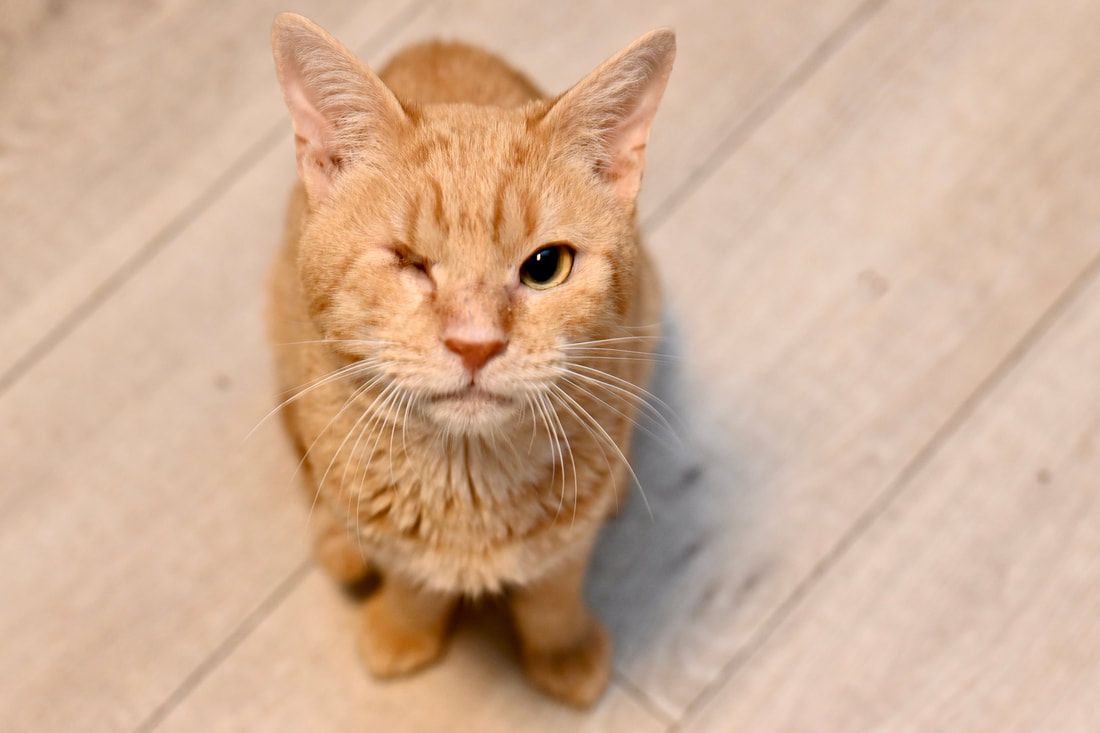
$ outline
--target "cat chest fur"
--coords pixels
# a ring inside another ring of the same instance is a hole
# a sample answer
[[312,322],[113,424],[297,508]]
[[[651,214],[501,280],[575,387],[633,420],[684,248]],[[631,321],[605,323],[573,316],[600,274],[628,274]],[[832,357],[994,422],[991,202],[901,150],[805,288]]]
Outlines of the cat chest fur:
[[593,535],[607,511],[611,497],[606,463],[601,471],[582,467],[576,477],[552,463],[552,457],[534,449],[534,439],[509,443],[505,439],[449,438],[418,436],[411,440],[394,429],[392,442],[388,436],[366,455],[359,456],[329,501],[330,505],[347,507],[344,516],[351,534],[359,539],[366,556],[386,570],[398,571],[436,589],[474,595],[528,582],[570,557],[579,540]]

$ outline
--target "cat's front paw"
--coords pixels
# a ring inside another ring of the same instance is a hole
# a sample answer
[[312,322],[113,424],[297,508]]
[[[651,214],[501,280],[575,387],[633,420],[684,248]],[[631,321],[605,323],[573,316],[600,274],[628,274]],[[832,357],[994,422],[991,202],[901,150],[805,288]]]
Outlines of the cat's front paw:
[[377,678],[389,678],[409,674],[429,665],[440,657],[444,649],[445,628],[417,628],[409,625],[396,617],[380,595],[376,595],[366,602],[364,623],[360,639],[360,652],[369,671]]
[[524,669],[531,682],[541,690],[560,700],[576,707],[587,708],[597,701],[608,685],[611,664],[612,646],[609,635],[597,620],[592,619],[588,629],[579,642],[564,649],[546,650],[525,650],[523,657]]

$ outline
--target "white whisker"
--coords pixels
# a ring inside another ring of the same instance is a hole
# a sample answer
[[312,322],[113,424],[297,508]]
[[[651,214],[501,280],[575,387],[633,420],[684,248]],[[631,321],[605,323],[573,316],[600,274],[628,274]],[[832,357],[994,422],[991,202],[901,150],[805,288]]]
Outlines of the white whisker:
[[557,463],[561,468],[561,487],[559,495],[559,504],[555,516],[555,520],[559,517],[564,504],[566,488],[566,481],[567,477],[566,472],[565,459],[562,444],[557,425],[554,420],[555,414],[552,406],[546,395],[539,395],[550,426],[552,438],[557,449]]
[[578,425],[584,429],[592,438],[596,446],[600,451],[608,472],[608,478],[611,480],[616,509],[618,508],[618,495],[615,472],[612,468],[602,441],[587,424],[587,423],[579,418],[574,411],[559,398],[558,401],[564,408],[572,414]]
[[357,361],[333,371],[319,377],[278,405],[261,418],[259,422],[247,433],[244,439],[246,441],[254,434],[256,430],[275,414],[290,404],[323,385],[342,378],[368,372],[376,366],[375,362],[364,361]]
[[652,510],[645,493],[644,488],[622,450],[606,431],[603,426],[566,392],[556,385],[551,385],[551,389],[555,391],[563,398],[570,403],[602,434],[611,447],[615,450],[618,455],[638,486],[648,513],[653,520]]
[[[672,407],[651,392],[623,378],[605,371],[584,365],[575,363],[561,366],[561,370],[589,383],[600,384],[605,388],[628,396],[673,434],[677,432],[662,412],[652,403],[656,403],[665,409],[677,422],[681,422]],[[584,374],[574,371],[577,369],[585,370]]]
[[319,488],[323,487],[334,464],[348,441],[361,423],[372,415],[371,407],[381,396],[389,386],[376,396],[372,402],[355,421],[348,430],[345,436],[333,454],[321,478],[317,484]]
[[374,430],[377,425],[377,436],[368,453],[359,457],[359,464],[352,476],[352,481],[355,482],[355,476],[361,472],[361,477],[355,493],[355,513],[354,511],[356,541],[362,555],[363,554],[361,521],[362,517],[361,510],[364,488],[369,470],[385,428],[385,419],[383,414],[391,405],[394,399],[401,394],[393,382],[386,388],[392,388],[391,392],[375,411],[376,422],[373,418],[368,428]]
[[[579,479],[573,453],[567,432],[564,427],[558,414],[551,404],[551,413],[560,431],[568,452],[572,470],[574,475],[574,509],[571,524],[575,523],[577,507],[579,498]],[[564,497],[565,483],[565,467],[563,461],[563,483],[562,494]]]
[[[550,449],[551,467],[552,471],[549,484],[552,488],[556,476],[558,461],[558,457],[560,454],[560,445],[557,441],[556,434],[551,424],[545,402],[545,397],[541,394],[535,393],[533,396],[536,404],[539,409],[541,418],[546,429]],[[559,504],[555,520],[560,513],[564,499],[564,482],[563,484],[563,490],[559,500]],[[563,483],[564,481],[564,459],[562,459]],[[557,447],[557,453],[554,451]]]
[[317,344],[346,344],[369,345],[390,345],[395,343],[389,340],[373,339],[331,339],[323,338],[321,339],[315,339],[286,342],[279,342],[272,345],[277,346],[310,345]]
[[[562,381],[568,384],[592,398],[625,419],[635,428],[644,432],[659,443],[662,442],[662,438],[657,435],[639,422],[630,415],[620,410],[603,399],[582,385],[567,376],[563,376]],[[673,433],[673,437],[679,442],[679,438]]]
[[660,340],[662,336],[656,335],[635,335],[628,336],[608,338],[577,342],[568,342],[561,348],[566,348],[593,345],[612,343],[618,343],[643,340]]
[[[356,399],[364,394],[379,381],[384,377],[380,375],[356,390],[349,396],[340,409],[318,434],[304,453],[296,468],[291,480],[298,474],[308,459],[310,454],[321,438],[332,426],[339,417],[353,404]],[[311,518],[321,492],[321,485],[317,484],[315,488],[314,495],[307,518],[307,524]]]

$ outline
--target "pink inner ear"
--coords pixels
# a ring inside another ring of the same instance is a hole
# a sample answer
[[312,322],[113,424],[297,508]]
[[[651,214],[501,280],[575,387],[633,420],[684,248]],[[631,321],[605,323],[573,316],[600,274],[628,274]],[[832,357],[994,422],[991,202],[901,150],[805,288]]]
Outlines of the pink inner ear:
[[610,141],[611,164],[606,173],[617,195],[624,198],[633,199],[638,193],[644,168],[646,146],[663,88],[663,84],[659,84],[647,90],[636,109],[617,126]]
[[333,131],[330,125],[311,98],[296,60],[290,60],[286,67],[286,74],[284,78],[284,91],[288,107],[290,111],[295,134],[306,142],[312,153],[323,150]]
[[662,30],[648,34],[600,66],[557,101],[547,118],[560,122],[567,135],[574,135],[575,150],[590,161],[619,198],[632,203],[639,190],[645,162],[645,150],[653,121],[668,80],[675,52],[675,41],[670,31]]
[[316,200],[322,198],[328,189],[332,176],[339,164],[339,158],[331,146],[335,130],[317,106],[304,79],[297,59],[288,58],[283,68],[284,74],[282,79],[285,97],[290,114],[295,135],[295,143],[299,174],[311,198]]
[[336,172],[351,158],[358,160],[385,149],[385,138],[406,119],[400,105],[383,83],[349,51],[320,29],[301,18],[279,16],[273,36],[274,50],[277,70],[294,129],[299,173],[311,201],[315,203],[329,195]]

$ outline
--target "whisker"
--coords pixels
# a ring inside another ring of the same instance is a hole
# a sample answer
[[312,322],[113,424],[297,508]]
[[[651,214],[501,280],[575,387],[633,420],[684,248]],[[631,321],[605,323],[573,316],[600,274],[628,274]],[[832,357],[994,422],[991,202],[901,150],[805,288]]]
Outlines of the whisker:
[[603,435],[605,439],[616,452],[638,486],[651,521],[654,517],[652,510],[645,493],[644,488],[633,468],[625,456],[622,450],[595,418],[569,395],[557,385],[553,384],[549,386],[571,404]]
[[534,439],[537,431],[535,411],[532,403],[532,399],[529,394],[525,393],[523,395],[525,402],[525,409],[530,409],[531,413],[531,435],[527,452],[529,456],[533,448]]
[[[556,434],[551,425],[548,414],[543,395],[534,393],[535,403],[539,408],[541,417],[547,432],[548,441],[550,448],[552,473],[550,480],[550,486],[552,487],[556,476],[558,461],[558,456],[560,456],[560,445],[557,441]],[[563,490],[559,500],[559,504],[555,518],[555,522],[560,513],[564,497],[564,483]],[[564,457],[561,461],[564,481]],[[557,456],[555,453],[555,447],[557,447]]]
[[384,394],[389,385],[386,386],[374,399],[356,420],[348,430],[344,438],[331,458],[321,478],[318,482],[318,487],[323,487],[334,464],[353,433],[355,433],[360,424],[371,416],[371,408],[376,401]]
[[378,366],[384,363],[382,359],[371,357],[356,360],[344,366],[314,378],[304,383],[286,389],[279,392],[279,396],[294,396],[298,391],[309,388],[327,378],[333,376],[342,375],[349,370],[353,371],[360,367],[373,367]]
[[596,446],[600,451],[608,472],[608,476],[612,483],[613,493],[616,509],[618,509],[619,499],[617,488],[615,485],[616,481],[615,471],[612,468],[602,441],[587,424],[576,415],[575,411],[559,399],[559,402],[565,409],[571,413],[578,423],[593,439]]
[[[372,407],[378,401],[388,388],[388,385],[380,394],[375,396],[371,403],[364,409],[362,413],[353,423],[346,433],[345,436],[330,459],[321,477],[317,483],[317,493],[315,496],[314,504],[321,492],[327,480],[332,468],[352,435],[356,433],[358,427],[365,420],[372,415]],[[382,376],[372,382],[370,386],[373,386]],[[345,463],[345,475],[347,468],[348,463]],[[360,553],[362,554],[362,549],[360,546]],[[348,458],[353,459],[353,455]]]
[[[593,399],[599,402],[625,419],[635,428],[644,432],[659,443],[662,442],[662,438],[657,435],[639,422],[631,416],[615,407],[592,392],[582,385],[567,377],[562,376],[562,380],[568,384],[581,391]],[[672,433],[673,437],[679,442],[679,437]]]
[[644,355],[638,356],[614,354],[586,353],[580,353],[568,352],[567,355],[572,361],[587,361],[596,360],[614,362],[624,362],[636,364],[642,364],[665,363],[669,361],[657,355]]
[[541,396],[545,412],[551,427],[553,440],[557,448],[558,462],[561,468],[561,487],[559,495],[559,504],[555,516],[555,520],[560,516],[564,503],[567,477],[565,459],[562,444],[562,440],[555,419],[555,413],[547,396]]
[[391,340],[373,339],[323,339],[316,339],[286,342],[279,342],[272,344],[275,346],[287,346],[317,344],[334,344],[338,343],[347,344],[376,345],[389,345],[395,343]]
[[389,459],[390,479],[391,483],[396,483],[393,465],[394,443],[395,433],[399,420],[397,419],[402,413],[404,407],[411,397],[410,393],[406,392],[401,395],[401,398],[397,404],[397,408],[391,428],[391,433],[389,443]]
[[361,477],[355,493],[356,501],[354,513],[357,545],[363,555],[361,520],[361,508],[365,485],[370,466],[375,456],[378,445],[384,432],[385,424],[383,412],[389,408],[396,397],[401,394],[393,382],[388,386],[394,389],[374,414],[379,419],[370,423],[369,429],[374,430],[377,425],[377,436],[369,452],[359,458],[359,465],[352,477],[353,483],[356,475],[360,473],[361,467]]
[[[569,455],[571,465],[574,476],[574,507],[571,525],[575,523],[577,508],[579,497],[579,479],[572,449],[567,433],[556,410],[551,409],[551,413],[556,421],[566,445]],[[563,461],[563,481],[562,494],[564,497],[565,483],[565,467]]]
[[377,365],[373,362],[357,361],[319,377],[278,405],[262,417],[258,423],[246,434],[244,441],[248,440],[261,425],[282,409],[323,385],[339,379],[361,373],[367,373]]
[[564,348],[613,343],[618,343],[643,340],[660,340],[662,336],[656,335],[634,335],[628,336],[616,337],[577,342],[568,342],[560,348]]
[[[356,399],[367,391],[384,377],[380,375],[356,390],[349,396],[340,409],[318,434],[304,453],[290,480],[293,481],[308,459],[310,454],[321,438],[332,426],[339,417],[353,404]],[[307,524],[311,518],[321,492],[321,485],[317,484],[315,488],[314,495],[307,518]]]
[[410,393],[410,398],[402,422],[402,447],[403,453],[406,457],[408,454],[408,449],[406,439],[406,431],[409,415],[414,402],[419,405],[420,397],[411,392]]
[[647,351],[593,346],[588,346],[573,348],[567,345],[559,348],[568,355],[596,356],[601,358],[626,360],[633,359],[643,361],[679,361],[680,357],[678,355]]
[[360,493],[365,483],[369,468],[375,456],[386,427],[386,412],[392,409],[402,397],[403,393],[395,383],[391,383],[389,394],[375,407],[371,407],[375,415],[364,429],[375,435],[374,441],[368,453],[364,442],[364,453],[360,454],[359,463],[352,475],[351,481],[355,482],[358,475]]
[[[376,409],[379,405],[384,406],[396,392],[396,385],[390,381],[364,411],[364,415],[369,415],[369,419],[365,422],[360,430],[349,454],[349,462],[345,463],[340,480],[341,485],[347,485],[348,471],[352,461],[356,460],[362,439],[368,430],[373,431],[374,426],[380,419],[380,409]],[[352,481],[354,481],[360,469],[357,465],[355,470],[352,474]]]
[[648,390],[630,381],[609,372],[585,365],[573,364],[572,366],[585,370],[587,372],[600,375],[609,379],[619,384],[629,390],[634,391],[641,396],[658,404],[670,412],[670,414],[675,414],[675,410],[660,398]]
[[[629,400],[629,404],[634,404],[644,411],[650,418],[655,420],[671,434],[678,437],[676,430],[662,412],[648,402],[647,397],[658,401],[672,412],[670,407],[655,396],[639,388],[645,395],[637,394],[619,385],[585,374],[579,373],[567,367],[561,367],[563,372],[594,386],[598,386],[615,394],[625,401]],[[624,380],[620,381],[626,384],[634,384]],[[593,370],[600,373],[607,374],[599,370]],[[575,364],[571,366],[583,366]]]
[[632,326],[623,324],[616,327],[624,331],[637,330],[649,330],[661,327],[661,322],[658,321],[648,324]]

